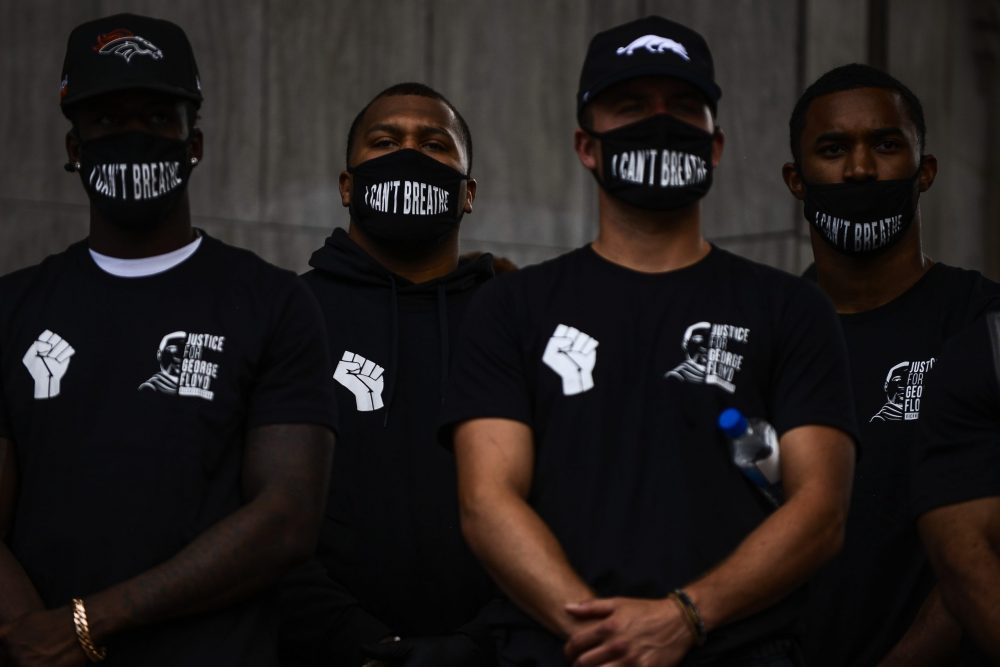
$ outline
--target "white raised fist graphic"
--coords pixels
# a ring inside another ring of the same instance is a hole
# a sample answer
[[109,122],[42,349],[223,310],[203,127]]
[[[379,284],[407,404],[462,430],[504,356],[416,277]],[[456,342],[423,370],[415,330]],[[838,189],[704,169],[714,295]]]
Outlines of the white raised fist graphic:
[[384,383],[383,368],[372,361],[366,359],[360,355],[345,350],[342,360],[338,364],[333,377],[342,385],[354,394],[358,411],[362,412],[378,410],[383,407],[382,394]]
[[598,341],[582,331],[570,326],[558,324],[543,353],[543,362],[555,371],[562,379],[563,391],[565,395],[573,395],[585,392],[594,386],[592,372],[596,363]]
[[75,352],[74,348],[65,340],[47,328],[28,349],[22,360],[34,381],[34,399],[41,399],[53,398],[59,395],[61,378],[66,374],[70,360]]

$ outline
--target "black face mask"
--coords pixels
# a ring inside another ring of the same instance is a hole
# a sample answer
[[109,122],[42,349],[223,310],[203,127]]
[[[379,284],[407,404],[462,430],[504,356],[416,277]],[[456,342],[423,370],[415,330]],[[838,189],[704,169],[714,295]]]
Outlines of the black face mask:
[[161,223],[177,205],[185,190],[192,167],[188,152],[189,141],[168,139],[147,133],[131,132],[103,137],[82,142],[80,149],[80,177],[92,204],[106,220],[114,224],[131,229],[152,228]]
[[599,183],[605,191],[627,203],[640,208],[652,210],[672,210],[686,206],[704,197],[712,183],[712,156],[713,134],[664,114],[660,114],[610,131],[599,133],[587,130],[601,141],[603,161],[603,176],[596,176]]
[[463,183],[468,176],[416,150],[404,148],[347,168],[353,177],[350,210],[352,218],[365,233],[382,241],[423,243],[439,240],[456,228],[464,212],[464,201],[459,201]]
[[858,256],[879,252],[895,244],[906,232],[914,218],[917,204],[916,181],[920,172],[919,168],[912,178],[899,180],[869,181],[858,183],[809,184],[803,179],[805,218],[825,240],[841,253]]

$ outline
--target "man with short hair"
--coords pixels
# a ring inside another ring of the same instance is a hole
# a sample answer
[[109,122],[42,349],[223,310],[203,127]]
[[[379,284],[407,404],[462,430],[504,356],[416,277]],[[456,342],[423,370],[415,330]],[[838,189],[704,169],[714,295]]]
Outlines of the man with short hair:
[[815,280],[835,305],[847,341],[863,455],[857,464],[844,550],[811,583],[805,650],[809,665],[840,667],[863,665],[951,665],[960,634],[933,590],[934,579],[908,511],[907,468],[921,415],[923,387],[944,342],[978,316],[999,293],[998,286],[975,272],[935,263],[921,252],[919,197],[932,186],[937,170],[936,157],[925,152],[925,123],[921,103],[906,86],[888,74],[866,65],[852,64],[830,70],[809,87],[798,100],[789,122],[792,162],[783,165],[783,176],[793,196],[803,201],[815,259]]
[[[492,616],[503,664],[546,665],[656,664],[795,665],[795,629],[802,582],[839,548],[854,456],[851,402],[843,346],[833,312],[813,285],[711,246],[701,235],[701,206],[725,142],[714,116],[720,95],[708,46],[699,33],[655,15],[597,34],[591,42],[581,74],[575,147],[580,161],[598,182],[599,235],[582,249],[494,281],[479,293],[466,320],[445,409],[442,437],[455,443],[464,535],[510,600]],[[716,421],[730,407],[772,423],[778,434],[786,502],[777,509],[741,471]],[[704,335],[704,372],[670,373],[694,353],[678,343]]]
[[1000,664],[1000,543],[1000,312],[991,312],[948,343],[927,386],[920,438],[912,476],[912,500],[921,537],[939,579],[939,587],[947,607],[964,628],[968,642],[962,665]]
[[493,594],[490,581],[465,545],[459,529],[453,458],[434,439],[444,383],[450,371],[453,345],[471,297],[493,275],[491,255],[459,259],[459,223],[472,209],[477,183],[471,178],[472,136],[464,119],[443,95],[420,83],[400,83],[381,92],[358,113],[348,133],[346,168],[339,179],[342,202],[351,215],[347,231],[338,228],[309,261],[313,269],[304,276],[326,314],[330,354],[338,362],[334,375],[341,428],[333,482],[317,560],[288,579],[284,587],[282,653],[285,664],[360,666],[369,657],[395,665],[438,667],[487,665],[492,653],[491,640],[473,618]]
[[275,665],[276,618],[269,599],[274,581],[313,550],[326,493],[335,418],[322,321],[314,300],[298,278],[192,228],[187,193],[188,177],[203,155],[202,132],[193,125],[202,96],[195,59],[183,30],[170,22],[122,13],[80,25],[68,37],[60,104],[72,127],[66,139],[70,170],[79,172],[90,201],[90,237],[34,266],[0,278],[0,653],[11,665],[74,665],[103,661],[110,665]]

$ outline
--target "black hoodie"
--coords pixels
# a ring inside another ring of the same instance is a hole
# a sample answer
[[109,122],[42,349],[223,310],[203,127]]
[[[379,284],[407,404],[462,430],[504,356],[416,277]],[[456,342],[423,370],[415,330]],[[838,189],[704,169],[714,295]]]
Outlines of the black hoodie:
[[313,270],[303,275],[326,316],[331,357],[341,368],[371,376],[365,385],[342,373],[336,388],[341,422],[336,446],[328,507],[318,549],[319,561],[293,575],[285,587],[283,644],[297,659],[318,664],[361,664],[359,646],[392,635],[415,636],[448,634],[469,623],[493,593],[490,581],[465,545],[460,532],[453,455],[436,442],[435,431],[453,345],[468,304],[478,287],[493,276],[491,255],[460,263],[451,274],[417,285],[383,268],[338,228],[309,259]]

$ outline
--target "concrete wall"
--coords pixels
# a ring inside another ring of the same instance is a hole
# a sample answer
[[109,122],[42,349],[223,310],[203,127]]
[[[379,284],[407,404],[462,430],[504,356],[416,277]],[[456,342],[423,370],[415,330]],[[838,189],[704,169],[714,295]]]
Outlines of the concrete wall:
[[463,221],[463,249],[494,251],[527,265],[585,243],[595,232],[594,184],[572,153],[575,89],[586,44],[593,32],[648,13],[659,13],[698,28],[712,45],[723,95],[719,120],[727,134],[726,152],[706,205],[706,235],[725,247],[794,272],[810,262],[805,223],[780,179],[780,165],[788,159],[786,119],[803,85],[837,63],[867,60],[873,47],[872,16],[884,18],[886,65],[916,91],[927,107],[930,149],[941,160],[941,175],[923,203],[927,251],[939,259],[1000,274],[998,170],[987,158],[997,153],[997,131],[989,127],[1000,99],[996,43],[1000,43],[1000,0],[614,0],[211,0],[72,0],[0,0],[0,133],[5,159],[0,162],[0,273],[32,263],[87,234],[87,201],[77,176],[63,172],[66,123],[57,108],[57,90],[66,37],[74,25],[97,16],[126,10],[176,20],[188,33],[198,57],[206,99],[200,124],[206,135],[205,159],[190,183],[196,225],[291,269],[304,270],[309,254],[335,226],[347,224],[335,183],[344,163],[345,133],[354,114],[379,90],[403,80],[424,81],[447,95],[467,118],[473,132],[479,193],[474,213]]

